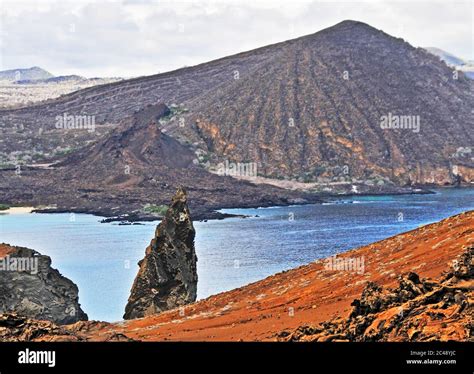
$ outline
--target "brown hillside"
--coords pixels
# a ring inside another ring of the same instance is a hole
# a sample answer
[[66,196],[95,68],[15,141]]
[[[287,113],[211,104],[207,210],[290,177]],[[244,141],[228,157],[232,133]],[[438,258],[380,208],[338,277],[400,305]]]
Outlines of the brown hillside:
[[[207,152],[212,165],[223,159],[258,163],[260,174],[272,177],[296,178],[312,181],[379,181],[384,178],[400,184],[421,183],[449,184],[456,182],[455,174],[460,174],[463,181],[472,181],[473,166],[470,154],[460,151],[472,145],[474,94],[473,83],[461,73],[454,80],[452,69],[429,53],[360,22],[346,21],[314,34],[172,72],[85,89],[48,102],[23,109],[1,111],[0,131],[5,142],[0,143],[0,152],[24,151],[57,157],[57,147],[69,146],[76,149],[103,136],[126,117],[152,103],[179,104],[184,111],[162,125],[164,130],[183,141],[187,140],[203,152]],[[98,128],[96,132],[56,129],[54,117],[65,114],[95,116]],[[390,114],[402,116],[419,116],[420,131],[385,129],[380,128],[381,116]],[[183,128],[178,126],[180,119],[184,124]]]

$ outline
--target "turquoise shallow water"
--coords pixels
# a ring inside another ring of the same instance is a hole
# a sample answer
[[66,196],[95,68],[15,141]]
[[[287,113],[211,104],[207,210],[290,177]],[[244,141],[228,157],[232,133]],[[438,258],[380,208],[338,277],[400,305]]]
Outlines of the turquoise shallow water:
[[[224,212],[259,216],[245,219],[233,218],[220,221],[195,222],[198,263],[198,298],[203,298],[216,293],[238,287],[263,278],[269,275],[353,248],[373,242],[464,211],[474,209],[474,189],[439,189],[435,195],[414,195],[371,197],[357,197],[335,200],[328,204],[252,209],[231,209]],[[121,319],[133,280],[138,268],[136,263],[143,257],[145,249],[153,235],[157,222],[148,222],[143,225],[123,226],[99,223],[100,217],[82,214],[20,214],[16,215],[0,215],[0,242],[30,247],[50,256],[54,266],[79,286],[81,305],[91,319],[114,321]]]

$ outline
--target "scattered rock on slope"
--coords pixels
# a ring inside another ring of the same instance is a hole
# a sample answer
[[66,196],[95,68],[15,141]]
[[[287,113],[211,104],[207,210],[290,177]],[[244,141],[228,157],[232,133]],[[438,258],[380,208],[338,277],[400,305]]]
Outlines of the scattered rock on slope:
[[92,338],[85,334],[100,329],[107,329],[110,325],[110,323],[94,321],[80,321],[71,325],[59,326],[52,322],[48,321],[40,321],[21,316],[15,313],[0,314],[0,341],[5,342],[60,342],[91,341],[133,341],[124,334],[106,331]]
[[190,213],[187,204],[187,197],[184,189],[179,188],[172,200],[171,205],[167,211],[164,219],[156,228],[155,236],[146,250],[144,259],[139,262],[140,269],[134,282],[123,319],[130,319],[139,318],[157,313],[196,301],[197,289],[197,258],[194,246],[195,231],[190,217]]
[[60,324],[68,324],[84,320],[88,318],[81,308],[78,299],[78,287],[69,279],[61,275],[59,271],[51,267],[51,258],[41,254],[34,250],[22,247],[15,247],[2,244],[0,254],[0,313],[15,312],[23,316],[41,320],[51,321]]
[[421,280],[417,274],[412,272],[402,276],[396,289],[385,289],[370,281],[363,291],[360,299],[355,299],[352,304],[353,309],[347,319],[336,318],[328,322],[324,322],[316,326],[301,326],[293,331],[284,331],[277,335],[279,340],[288,341],[442,341],[454,340],[459,341],[474,341],[473,298],[474,276],[474,246],[470,246],[453,264],[452,269],[438,282]]

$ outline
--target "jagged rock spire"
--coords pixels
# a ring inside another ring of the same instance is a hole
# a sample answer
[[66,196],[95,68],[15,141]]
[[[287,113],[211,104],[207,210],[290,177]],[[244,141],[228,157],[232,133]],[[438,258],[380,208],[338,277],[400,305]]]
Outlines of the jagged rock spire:
[[197,289],[197,258],[194,246],[195,230],[192,223],[187,203],[187,195],[185,189],[180,186],[176,192],[162,222],[156,227],[155,236],[146,250],[145,257],[139,263],[139,271],[135,279],[125,311],[124,318],[129,319],[138,318],[157,313],[196,301]]

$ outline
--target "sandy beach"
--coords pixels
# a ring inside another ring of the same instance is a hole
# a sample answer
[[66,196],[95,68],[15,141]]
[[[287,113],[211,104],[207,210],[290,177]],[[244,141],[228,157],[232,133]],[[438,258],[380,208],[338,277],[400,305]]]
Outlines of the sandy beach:
[[30,213],[35,209],[37,209],[34,207],[11,207],[8,209],[0,211],[0,214],[25,214]]

